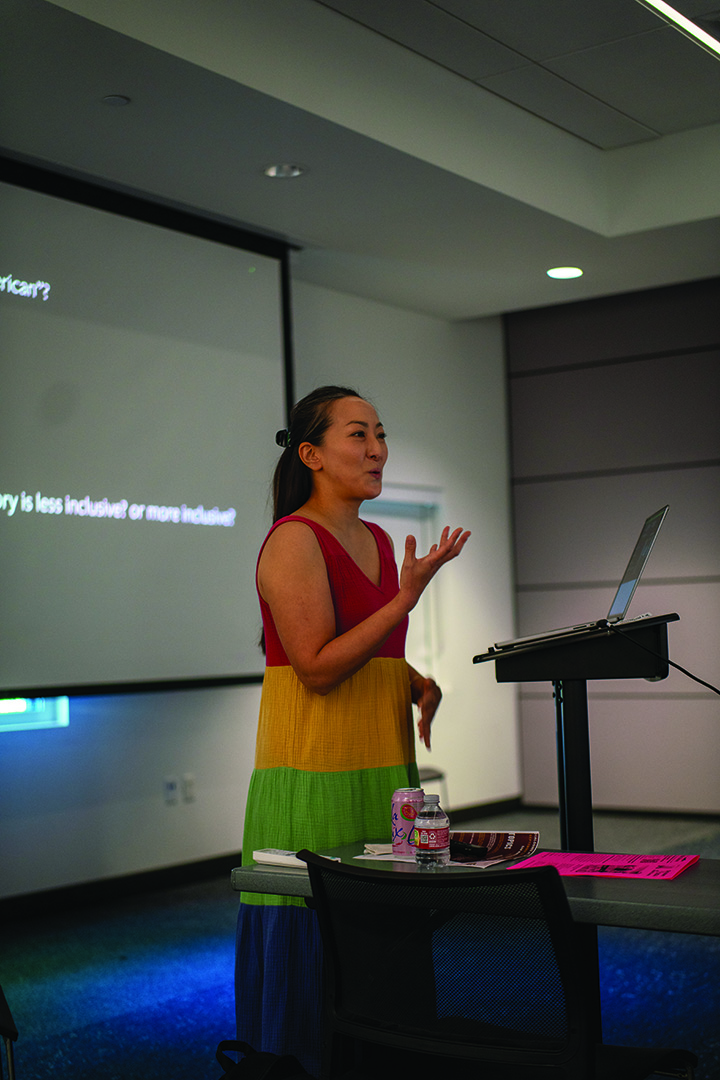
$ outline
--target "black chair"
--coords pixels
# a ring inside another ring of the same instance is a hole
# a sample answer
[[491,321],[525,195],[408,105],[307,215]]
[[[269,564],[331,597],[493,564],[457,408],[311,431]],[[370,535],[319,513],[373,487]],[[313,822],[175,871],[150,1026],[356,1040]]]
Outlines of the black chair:
[[642,1080],[657,1073],[691,1078],[698,1059],[684,1050],[628,1048],[594,1044],[598,1018],[586,994],[573,920],[561,880],[555,868],[418,872],[412,866],[402,870],[377,870],[337,863],[305,850],[298,854],[307,864],[325,953],[325,1033],[321,1078],[334,1080],[347,1073],[372,1080],[406,1070],[413,1080],[424,1076],[494,1080]]
[[[17,1041],[18,1035],[18,1031],[1,987],[0,988],[0,1033],[2,1036],[5,1047],[7,1063],[8,1080],[14,1080],[15,1076],[13,1052],[13,1042]],[[2,1070],[0,1070],[0,1077],[2,1074]]]

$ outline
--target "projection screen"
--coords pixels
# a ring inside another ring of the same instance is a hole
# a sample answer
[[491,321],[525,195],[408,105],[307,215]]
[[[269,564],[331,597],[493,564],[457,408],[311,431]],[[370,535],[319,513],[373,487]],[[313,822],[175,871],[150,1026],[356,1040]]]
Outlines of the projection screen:
[[254,242],[246,234],[179,214],[167,214],[138,202],[104,194],[95,206],[3,181],[0,190],[0,694],[30,696],[134,690],[255,680],[263,670],[254,582],[254,559],[269,523],[268,490],[277,451],[273,435],[285,422],[291,372],[283,331],[288,319],[283,299],[287,252],[284,245],[258,238],[254,250],[239,245]]

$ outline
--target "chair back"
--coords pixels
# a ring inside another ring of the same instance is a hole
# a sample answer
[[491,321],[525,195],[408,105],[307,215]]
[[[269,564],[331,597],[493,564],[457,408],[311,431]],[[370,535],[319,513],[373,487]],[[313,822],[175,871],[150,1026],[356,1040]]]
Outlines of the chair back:
[[323,1075],[340,1075],[342,1039],[353,1040],[427,1055],[497,1064],[503,1077],[548,1076],[575,1078],[591,1076],[592,1044],[574,944],[574,925],[561,880],[554,868],[420,872],[411,866],[386,871],[346,865],[304,851],[299,854],[307,863],[325,951],[327,1044]]

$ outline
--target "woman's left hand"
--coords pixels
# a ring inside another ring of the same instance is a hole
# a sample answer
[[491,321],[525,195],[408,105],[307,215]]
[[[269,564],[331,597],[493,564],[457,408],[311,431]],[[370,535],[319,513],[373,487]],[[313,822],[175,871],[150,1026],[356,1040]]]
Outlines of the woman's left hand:
[[429,750],[431,746],[431,739],[430,735],[432,722],[442,697],[441,689],[432,678],[416,675],[411,681],[412,700],[419,707],[418,730],[419,738]]

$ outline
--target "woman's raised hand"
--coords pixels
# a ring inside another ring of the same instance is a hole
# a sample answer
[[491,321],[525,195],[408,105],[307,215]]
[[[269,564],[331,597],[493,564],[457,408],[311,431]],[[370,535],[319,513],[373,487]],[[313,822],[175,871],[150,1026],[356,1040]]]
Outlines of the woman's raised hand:
[[432,545],[427,555],[418,558],[416,554],[416,538],[410,534],[406,539],[405,554],[399,577],[400,591],[406,594],[410,604],[408,611],[416,605],[425,588],[442,566],[459,555],[471,533],[458,528],[451,533],[447,525],[443,530],[439,543]]

